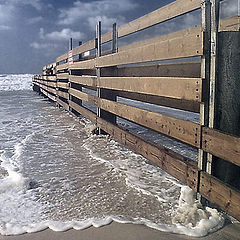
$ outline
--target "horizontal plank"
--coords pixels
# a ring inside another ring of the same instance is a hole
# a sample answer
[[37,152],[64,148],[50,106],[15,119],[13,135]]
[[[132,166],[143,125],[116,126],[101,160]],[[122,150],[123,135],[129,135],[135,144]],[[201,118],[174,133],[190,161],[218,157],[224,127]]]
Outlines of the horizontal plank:
[[202,90],[201,78],[190,78],[168,77],[101,77],[97,79],[97,87],[101,88],[105,88],[115,90],[119,90],[147,94],[160,96],[179,99],[190,100],[194,101],[201,102],[201,88]]
[[48,94],[48,98],[55,102],[56,102],[56,96],[52,95],[53,94]]
[[68,63],[63,63],[65,64],[57,65],[56,70],[59,71],[68,69],[69,65]]
[[240,138],[226,134],[223,133],[216,130],[205,127],[204,126],[202,133],[202,143],[203,141],[202,149],[207,152],[211,153],[211,154],[223,159],[224,159],[236,165],[240,166]]
[[228,187],[221,182],[217,179],[210,175],[204,172],[200,172],[200,184],[199,191],[201,195],[213,203],[218,205],[221,209],[225,211],[232,216],[237,219],[240,220],[240,193]]
[[81,45],[73,49],[73,56],[79,54],[83,53],[87,51],[89,51],[95,48],[95,39],[89,41],[85,43],[84,43]]
[[233,16],[233,17],[222,19],[219,21],[219,31],[239,31],[240,29],[240,20],[239,16]]
[[149,39],[141,41],[134,42],[134,43],[124,46],[118,48],[118,52],[124,51],[135,48],[140,47],[158,42],[167,41],[167,40],[171,41],[171,39],[173,39],[181,37],[181,38],[183,37],[187,38],[189,36],[193,35],[198,36],[196,35],[201,35],[201,28],[200,26],[196,26],[191,28],[190,28],[167,34],[162,35]]
[[188,185],[196,191],[197,191],[198,177],[198,172],[196,163],[176,153],[171,150],[161,146],[155,144],[141,137],[130,131],[118,126],[112,124],[100,118],[97,118],[97,126],[101,129],[108,133],[116,139],[134,151],[140,154],[154,164],[170,174],[178,179],[183,183]]
[[53,76],[46,75],[42,76],[42,78],[43,80],[54,81],[56,80],[56,76]]
[[96,97],[81,91],[71,88],[70,87],[69,92],[70,95],[75,97],[83,101],[88,102],[88,103],[96,106],[98,105],[98,101]]
[[95,124],[96,124],[96,118],[97,118],[96,114],[89,110],[79,105],[72,101],[69,101],[69,106],[77,112],[91,121]]
[[75,63],[71,65],[70,64],[69,69],[73,70],[71,69],[94,69],[96,64],[96,60],[95,59],[92,59],[83,61],[75,62],[73,62]]
[[200,111],[200,105],[198,102],[190,101],[179,99],[168,98],[159,96],[155,96],[143,94],[127,92],[120,91],[116,91],[117,96],[134,100],[140,101],[157,105],[169,107],[184,110],[199,113]]
[[199,62],[174,62],[176,63],[155,64],[147,65],[124,67],[106,68],[102,69],[101,76],[114,76],[141,77],[191,77],[196,78],[201,76],[201,63]]
[[126,64],[147,62],[154,61],[172,59],[191,57],[197,56],[201,56],[203,52],[202,43],[202,34],[197,36],[193,34],[187,37],[181,37],[173,39],[168,41],[168,40],[147,45],[133,49],[131,49],[117,53],[112,54],[100,57],[96,59],[96,67],[103,67],[121,65]]
[[57,56],[56,62],[58,63],[67,59],[68,59],[68,53],[69,52],[65,53],[62,55],[58,57]]
[[47,84],[46,82],[47,86],[51,87],[56,88],[56,82],[47,82]]
[[67,92],[57,91],[57,95],[68,100],[69,98],[69,94]]
[[56,102],[64,108],[64,109],[68,111],[69,109],[69,108],[68,104],[63,101],[59,98],[57,96],[56,101]]
[[57,79],[68,79],[69,77],[69,73],[58,73],[57,75]]
[[200,125],[187,121],[171,117],[161,114],[141,109],[123,104],[111,101],[104,99],[98,99],[99,103],[99,107],[104,110],[112,113],[118,116],[128,120],[166,135],[196,147],[200,147]]
[[58,94],[57,93],[56,89],[52,88],[47,88],[47,91],[53,94],[54,95]]
[[157,24],[176,17],[194,10],[201,8],[201,5],[202,1],[200,0],[177,0],[163,7],[156,10],[137,19],[130,22],[129,23],[119,27],[118,30],[118,36],[121,37],[125,36],[130,34],[144,29]]
[[68,83],[64,82],[57,82],[57,88],[59,88],[68,89],[69,87]]
[[69,75],[69,80],[70,82],[80,84],[85,86],[89,86],[96,87],[96,81],[97,77],[87,76],[83,76]]

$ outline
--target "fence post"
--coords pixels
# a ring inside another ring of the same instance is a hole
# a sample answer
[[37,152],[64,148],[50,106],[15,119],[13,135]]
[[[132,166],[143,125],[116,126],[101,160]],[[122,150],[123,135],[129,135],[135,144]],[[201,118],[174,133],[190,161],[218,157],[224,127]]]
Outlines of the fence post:
[[[210,59],[211,51],[210,53],[211,44],[210,46],[211,38],[211,7],[210,0],[203,0],[202,3],[201,10],[202,8],[202,20],[203,42],[203,55],[201,59],[201,69],[202,89],[203,87],[202,96],[203,101],[200,105],[200,125],[203,126],[208,126],[209,122],[209,95],[210,73]],[[199,148],[198,169],[206,171],[207,161],[207,153],[200,149]]]
[[118,39],[117,24],[115,23],[113,24],[113,28],[112,43],[112,53],[116,53],[118,50],[118,41],[117,43]]
[[[69,105],[69,103],[72,99],[71,94],[70,96],[69,91],[71,87],[71,82],[69,81],[69,77],[71,74],[71,70],[68,70],[68,102],[67,100],[68,104],[68,109],[71,113],[72,109]],[[73,47],[73,40],[71,37],[69,40],[69,51],[72,51]]]
[[[106,89],[100,88],[98,86],[97,90],[97,94],[99,102],[101,99],[102,98],[114,101],[116,101],[116,96],[114,93],[114,91]],[[101,109],[101,108],[98,107],[97,110],[97,117],[102,118],[107,121],[112,123],[116,123],[116,115],[113,114]],[[101,57],[101,23],[100,20],[97,26],[97,58]],[[97,83],[101,82],[100,81],[101,75],[101,70],[102,70],[99,66],[97,69]],[[98,133],[105,134],[105,132],[100,129],[99,128]]]

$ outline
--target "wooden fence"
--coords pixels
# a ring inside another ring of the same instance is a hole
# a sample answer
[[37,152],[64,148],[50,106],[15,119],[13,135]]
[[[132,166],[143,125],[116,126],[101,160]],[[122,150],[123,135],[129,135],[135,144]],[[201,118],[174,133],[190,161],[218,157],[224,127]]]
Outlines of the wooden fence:
[[[214,129],[215,107],[214,101],[216,93],[214,86],[216,80],[218,31],[234,31],[239,32],[239,17],[232,17],[218,22],[219,1],[199,0],[178,0],[172,3],[118,28],[113,24],[113,31],[101,35],[101,22],[97,27],[97,38],[87,42],[73,49],[57,58],[55,63],[44,66],[42,75],[36,75],[33,80],[34,90],[39,91],[50,99],[69,111],[83,115],[94,123],[100,131],[104,131],[184,183],[234,217],[240,220],[240,195],[238,190],[213,176],[211,166],[213,156],[229,161],[237,167],[240,167],[240,138]],[[197,26],[119,47],[117,43],[121,38],[188,13],[201,10],[201,26]],[[152,130],[198,149],[198,163],[167,148],[154,143],[121,126],[116,122],[116,116]],[[200,117],[200,122],[196,123],[122,103],[118,97],[198,113]],[[103,45],[112,41],[112,50],[101,51]],[[97,108],[97,113],[86,107],[86,103]],[[69,55],[73,55],[73,64],[70,60]],[[182,62],[177,59],[188,59]],[[166,62],[159,63],[162,59]],[[86,57],[88,50],[90,54]]]

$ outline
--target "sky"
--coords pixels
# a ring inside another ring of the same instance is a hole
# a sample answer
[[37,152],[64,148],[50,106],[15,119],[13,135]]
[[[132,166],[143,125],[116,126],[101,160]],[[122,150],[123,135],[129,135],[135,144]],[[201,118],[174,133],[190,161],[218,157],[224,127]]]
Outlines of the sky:
[[[114,22],[119,26],[133,20],[174,1],[175,0],[76,0],[0,0],[0,73],[40,73],[43,66],[50,63],[55,62],[56,58],[67,51],[69,38],[72,37],[75,48],[80,40],[84,42],[95,38],[95,26],[98,21],[102,21],[102,31],[106,32],[110,31]],[[187,14],[184,19],[166,24],[149,32],[143,32],[146,38],[158,34],[162,34],[171,31],[177,30],[177,26],[186,27],[193,25],[199,24],[200,11],[192,14]],[[225,0],[221,11],[224,16],[232,16],[237,14],[237,3],[239,0]]]

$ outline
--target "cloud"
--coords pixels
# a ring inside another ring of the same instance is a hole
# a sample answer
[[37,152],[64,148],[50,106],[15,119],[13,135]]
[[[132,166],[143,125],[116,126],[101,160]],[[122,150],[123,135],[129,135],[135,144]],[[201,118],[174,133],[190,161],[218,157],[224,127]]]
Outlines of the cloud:
[[81,23],[86,24],[91,27],[92,30],[95,26],[98,20],[102,20],[103,23],[102,26],[106,25],[105,28],[109,30],[109,26],[113,24],[114,22],[118,21],[118,23],[125,23],[125,19],[121,16],[127,11],[131,11],[139,6],[131,0],[103,0],[99,1],[85,2],[78,1],[74,2],[72,7],[65,9],[60,9],[59,20],[59,24],[64,25],[69,25],[74,24],[78,22],[83,22]]
[[49,43],[42,43],[34,42],[30,44],[30,48],[31,47],[35,49],[39,49],[37,50],[42,49],[48,49],[57,48],[58,46],[57,44]]
[[35,24],[41,22],[43,19],[43,17],[39,16],[38,17],[30,18],[28,19],[27,23],[30,24]]
[[84,38],[85,38],[85,34],[84,34],[80,32],[76,32],[71,30],[72,29],[66,28],[65,28],[60,31],[56,31],[49,33],[48,33],[44,35],[44,30],[42,27],[40,30],[39,36],[40,34],[40,38],[45,39],[43,38],[50,40],[58,41],[67,40],[70,38],[78,39],[80,40]]
[[0,31],[9,30],[12,28],[9,26],[4,25],[0,25]]
[[39,11],[42,10],[43,4],[41,0],[8,0],[8,4],[13,5],[11,6],[16,6],[16,7],[20,5],[29,5],[33,7],[34,8]]

